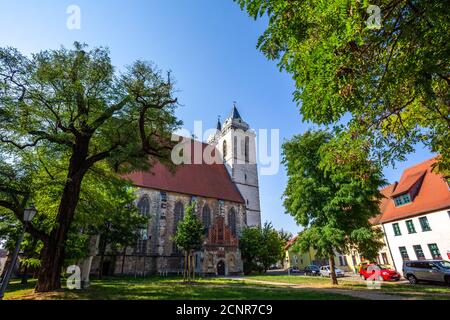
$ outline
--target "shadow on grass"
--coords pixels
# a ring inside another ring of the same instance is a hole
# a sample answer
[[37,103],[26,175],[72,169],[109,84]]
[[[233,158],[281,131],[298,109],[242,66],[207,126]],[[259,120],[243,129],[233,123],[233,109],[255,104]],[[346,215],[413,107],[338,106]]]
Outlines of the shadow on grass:
[[58,292],[46,294],[34,294],[32,290],[33,284],[31,283],[25,287],[16,282],[11,285],[5,298],[10,299],[76,299],[99,300],[211,300],[215,299],[236,300],[254,299],[259,300],[277,300],[281,299],[292,300],[304,299],[313,300],[333,299],[338,300],[354,298],[344,295],[300,289],[276,288],[271,288],[263,285],[247,284],[235,280],[218,278],[200,278],[193,284],[183,283],[182,277],[161,277],[154,276],[145,278],[139,278],[129,277],[97,279],[92,280],[90,288],[78,290],[64,289]]

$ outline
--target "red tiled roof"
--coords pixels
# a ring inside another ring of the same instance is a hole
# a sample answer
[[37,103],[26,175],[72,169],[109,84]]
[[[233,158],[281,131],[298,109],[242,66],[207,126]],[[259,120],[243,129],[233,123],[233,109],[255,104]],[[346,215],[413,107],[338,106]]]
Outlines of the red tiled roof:
[[296,241],[298,239],[298,235],[294,237],[288,241],[284,248],[286,250],[290,248]]
[[[175,166],[175,171],[171,172],[168,168],[159,162],[156,162],[154,166],[147,172],[134,172],[123,176],[130,179],[135,186],[185,194],[231,201],[240,203],[244,203],[244,199],[237,188],[224,165],[219,163],[211,164],[202,163],[200,164],[194,164],[194,152],[192,151],[192,164],[183,164]],[[195,140],[191,140],[192,150],[196,150],[194,146],[195,144],[198,148],[201,144],[201,151],[209,145]]]
[[392,197],[408,192],[414,184],[420,180],[427,171],[428,170],[421,170],[417,172],[415,172],[406,176],[401,179],[399,185],[395,188],[395,192],[392,193],[391,196]]
[[406,169],[403,173],[398,185],[390,196],[397,194],[407,186],[411,186],[424,174],[423,180],[419,190],[412,203],[396,207],[393,200],[389,199],[385,205],[380,222],[389,222],[429,212],[450,208],[450,190],[448,185],[443,176],[432,171],[432,167],[437,158],[433,158]]

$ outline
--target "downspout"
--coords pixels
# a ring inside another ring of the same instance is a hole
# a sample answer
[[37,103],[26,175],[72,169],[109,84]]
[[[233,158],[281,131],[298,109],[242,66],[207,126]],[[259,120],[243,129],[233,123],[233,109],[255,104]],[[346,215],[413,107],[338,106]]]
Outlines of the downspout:
[[383,223],[381,223],[381,225],[383,229],[384,237],[386,241],[386,244],[388,248],[392,261],[393,264],[395,269],[398,270],[396,266],[394,256],[392,254],[391,248],[389,243],[388,238],[386,234],[385,228]]

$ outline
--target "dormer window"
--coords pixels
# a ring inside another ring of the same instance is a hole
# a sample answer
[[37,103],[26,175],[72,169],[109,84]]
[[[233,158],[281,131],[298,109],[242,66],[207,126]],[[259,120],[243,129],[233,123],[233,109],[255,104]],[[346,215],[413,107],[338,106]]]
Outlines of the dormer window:
[[396,206],[401,206],[412,202],[419,192],[423,181],[427,171],[423,169],[422,171],[416,172],[412,174],[406,175],[404,178],[402,175],[402,178],[395,190],[395,193],[391,196],[393,199]]
[[394,201],[396,206],[401,206],[412,202],[411,197],[409,193],[405,193],[405,194],[400,195],[396,197],[394,197]]

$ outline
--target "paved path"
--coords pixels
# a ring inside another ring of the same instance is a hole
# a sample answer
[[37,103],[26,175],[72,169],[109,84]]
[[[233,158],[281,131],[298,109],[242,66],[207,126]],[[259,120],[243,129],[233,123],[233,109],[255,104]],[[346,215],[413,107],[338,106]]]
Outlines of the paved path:
[[270,281],[251,279],[244,278],[238,277],[228,277],[228,279],[238,280],[253,283],[257,283],[277,286],[281,286],[289,288],[298,289],[305,289],[313,291],[322,292],[326,292],[340,294],[350,296],[361,299],[376,300],[417,300],[417,297],[408,297],[380,292],[376,292],[371,290],[353,290],[345,289],[323,288],[319,288],[307,285],[297,284],[291,284],[287,283]]

